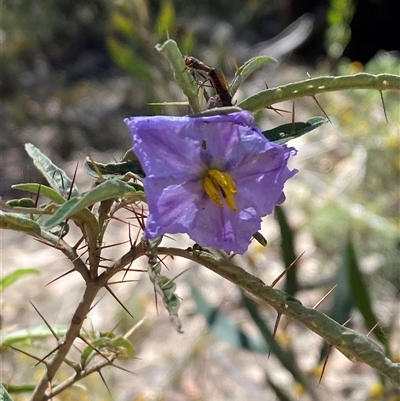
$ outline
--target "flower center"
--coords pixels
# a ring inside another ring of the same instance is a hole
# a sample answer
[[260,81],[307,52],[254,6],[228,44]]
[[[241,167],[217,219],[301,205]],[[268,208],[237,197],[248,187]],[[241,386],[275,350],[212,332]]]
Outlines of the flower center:
[[234,196],[237,192],[236,186],[231,176],[216,169],[211,168],[207,170],[207,171],[203,179],[203,186],[207,195],[211,198],[211,200],[219,206],[223,206],[223,201],[225,201],[227,205],[233,212],[237,211],[236,205],[234,200]]

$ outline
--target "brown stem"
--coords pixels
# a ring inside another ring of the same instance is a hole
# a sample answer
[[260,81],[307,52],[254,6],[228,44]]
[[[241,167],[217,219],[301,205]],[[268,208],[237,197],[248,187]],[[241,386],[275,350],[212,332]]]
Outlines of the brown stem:
[[57,248],[61,250],[69,259],[73,261],[75,267],[82,275],[86,282],[86,288],[81,300],[73,316],[68,330],[60,346],[46,365],[46,372],[38,384],[32,396],[31,401],[44,401],[51,398],[53,394],[45,394],[49,383],[53,381],[54,377],[67,355],[76,338],[80,335],[80,331],[95,298],[101,288],[106,285],[110,278],[138,257],[143,255],[144,251],[141,245],[135,246],[113,265],[114,266],[106,271],[97,278],[91,279],[87,268],[83,261],[79,258],[74,249],[64,242],[51,234],[47,233],[40,237],[53,244],[57,244]]
[[32,396],[31,401],[44,401],[52,397],[46,394],[46,390],[49,384],[53,379],[60,366],[63,362],[77,336],[79,336],[81,328],[84,322],[94,300],[101,287],[97,282],[87,282],[87,286],[80,302],[72,318],[70,326],[66,334],[62,344],[55,353],[46,366],[46,372],[38,384]]

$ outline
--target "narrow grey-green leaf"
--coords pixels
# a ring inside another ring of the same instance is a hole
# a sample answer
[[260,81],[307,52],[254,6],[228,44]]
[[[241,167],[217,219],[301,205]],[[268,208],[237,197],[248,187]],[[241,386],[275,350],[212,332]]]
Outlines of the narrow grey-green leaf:
[[150,70],[148,65],[143,61],[143,59],[136,54],[135,49],[131,46],[123,44],[120,40],[113,36],[107,36],[106,39],[106,43],[108,50],[112,57],[115,63],[120,67],[129,73],[133,76],[143,80],[151,78]]
[[133,160],[125,161],[114,163],[109,163],[105,164],[103,163],[93,162],[90,158],[86,158],[84,165],[86,172],[92,176],[96,178],[100,178],[99,174],[101,174],[101,177],[105,179],[120,178],[124,177],[127,174],[132,173],[140,177],[144,177],[145,175],[141,166],[138,160]]
[[84,209],[98,202],[114,198],[129,197],[135,197],[135,201],[140,201],[144,200],[144,194],[141,192],[137,192],[136,189],[129,184],[117,179],[105,181],[89,191],[82,194],[82,195],[70,199],[60,207],[54,215],[49,219],[45,225],[46,228],[51,228]]
[[[295,236],[293,231],[286,216],[285,209],[281,206],[277,206],[274,211],[274,215],[279,225],[281,236],[281,243],[280,245],[282,258],[284,263],[286,267],[290,266],[296,259],[297,257],[295,249]],[[297,261],[285,275],[286,281],[284,290],[289,294],[293,296],[297,293],[298,289],[297,268]]]
[[289,141],[289,140],[297,138],[317,128],[328,121],[327,119],[323,117],[317,116],[310,119],[305,122],[297,122],[285,124],[262,132],[265,137],[270,141],[279,144],[283,144]]
[[200,107],[198,97],[198,93],[197,86],[194,81],[187,69],[182,55],[175,41],[169,39],[162,44],[157,44],[156,48],[171,64],[172,69],[177,83],[179,85],[186,96],[187,97],[193,113],[196,113],[200,111]]
[[13,401],[11,397],[6,390],[2,384],[0,384],[0,400],[3,401]]
[[296,380],[299,383],[305,388],[314,399],[318,399],[313,388],[312,387],[298,365],[296,364],[294,356],[289,352],[283,349],[274,339],[271,331],[266,324],[260,313],[257,305],[243,294],[242,298],[244,305],[261,333],[272,352],[280,362],[292,375]]
[[[8,385],[7,388],[9,392],[10,393],[15,394],[28,393],[33,392],[36,387],[36,385],[32,384],[23,384],[21,385]],[[14,401],[10,398],[1,398],[1,391],[0,394],[0,400],[3,401]],[[8,393],[8,397],[10,397]]]
[[194,301],[195,301],[198,313],[204,316],[212,332],[219,338],[225,341],[235,347],[242,348],[253,352],[264,353],[264,354],[269,352],[269,348],[265,342],[260,338],[249,337],[232,319],[217,308],[210,305],[206,299],[197,288],[194,284],[191,284],[191,290]]
[[232,96],[232,98],[240,86],[245,80],[248,76],[256,70],[264,65],[277,62],[274,58],[266,56],[257,56],[259,57],[254,57],[245,62],[242,66],[238,68],[232,81],[229,87],[229,90]]
[[0,293],[6,288],[15,282],[19,279],[27,275],[34,274],[40,274],[40,271],[36,269],[32,268],[21,268],[5,276],[0,279]]
[[270,387],[272,388],[276,395],[279,401],[293,401],[284,391],[269,378],[270,377],[266,375],[266,379]]
[[45,185],[37,184],[39,183],[24,183],[20,184],[16,184],[11,186],[12,190],[13,189],[21,190],[37,194],[38,193],[41,195],[45,196],[58,204],[61,204],[65,202],[65,198],[58,193],[58,192],[51,188]]
[[[368,329],[372,329],[378,322],[378,320],[374,313],[371,299],[363,275],[360,270],[353,242],[349,234],[349,236],[345,245],[345,250],[346,264],[348,275],[350,290],[354,304],[356,305],[363,317],[365,324]],[[387,354],[389,352],[387,337],[382,327],[379,327],[374,330],[374,334],[385,348]]]
[[37,169],[41,172],[48,182],[50,186],[65,197],[67,197],[71,192],[71,196],[76,196],[79,194],[76,186],[72,182],[72,181],[62,169],[57,166],[45,155],[37,148],[32,144],[27,143],[25,146],[26,151],[32,159]]
[[[17,343],[29,341],[36,339],[41,339],[50,337],[54,337],[52,333],[46,325],[42,325],[31,328],[19,330],[5,335],[2,337],[0,345],[2,346],[13,345]],[[64,337],[68,329],[68,326],[58,326],[54,325],[56,326],[52,326],[52,330],[60,337]]]
[[35,236],[40,234],[41,230],[40,226],[34,221],[19,214],[13,213],[7,213],[0,210],[0,228],[23,232],[27,233],[27,234]]

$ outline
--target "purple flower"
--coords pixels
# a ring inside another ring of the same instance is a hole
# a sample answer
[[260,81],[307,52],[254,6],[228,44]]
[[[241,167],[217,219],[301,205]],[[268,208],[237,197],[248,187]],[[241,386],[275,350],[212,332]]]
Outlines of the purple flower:
[[249,245],[252,234],[260,229],[262,217],[271,213],[276,205],[284,201],[283,189],[285,182],[298,171],[288,169],[287,162],[290,156],[296,154],[296,149],[269,142],[254,124],[252,115],[247,110],[228,114],[199,117],[172,117],[166,116],[144,117],[134,117],[124,120],[131,132],[133,139],[133,149],[139,160],[145,173],[144,186],[149,209],[144,238],[151,239],[165,234],[186,233],[200,245],[221,248],[227,252],[244,253]]

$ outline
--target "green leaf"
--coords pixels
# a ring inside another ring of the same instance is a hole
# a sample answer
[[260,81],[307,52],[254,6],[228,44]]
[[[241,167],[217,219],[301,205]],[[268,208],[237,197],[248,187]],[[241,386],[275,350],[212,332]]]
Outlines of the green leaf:
[[[349,236],[344,247],[344,255],[346,259],[346,265],[351,295],[354,305],[358,308],[364,319],[365,324],[368,329],[372,329],[378,322],[378,320],[374,313],[370,296],[362,274],[360,270],[353,242],[350,235]],[[386,335],[383,328],[379,327],[374,330],[374,334],[376,337],[382,344],[385,348],[387,354],[389,354],[389,347]]]
[[161,9],[159,15],[157,19],[157,27],[158,33],[160,37],[167,37],[170,30],[174,26],[176,17],[174,8],[172,2],[168,0],[164,0],[161,5]]
[[193,113],[197,113],[200,112],[200,108],[198,96],[198,89],[184,62],[183,56],[180,51],[175,41],[169,39],[162,44],[156,44],[156,50],[161,54],[170,62],[177,83],[180,87],[188,99],[191,108]]
[[113,12],[110,19],[113,27],[114,28],[128,37],[133,37],[136,35],[136,31],[135,26],[132,20],[132,19],[127,16],[125,16],[118,12]]
[[86,368],[87,361],[89,357],[95,350],[108,345],[110,343],[111,339],[108,337],[101,337],[92,341],[89,346],[85,347],[81,355],[81,359],[80,361],[82,366]]
[[72,181],[62,169],[57,166],[46,156],[37,148],[32,144],[25,144],[25,148],[28,154],[32,159],[37,169],[41,172],[48,182],[50,186],[65,197],[71,194],[71,196],[77,196],[79,193],[77,188],[72,182]]
[[191,289],[192,295],[197,307],[197,312],[204,316],[212,332],[219,338],[225,341],[235,347],[245,349],[253,352],[264,353],[264,354],[269,352],[269,348],[265,342],[260,338],[249,337],[230,317],[226,315],[217,308],[210,305],[195,285],[191,284]]
[[120,180],[114,179],[116,180],[107,180],[89,191],[77,197],[70,199],[60,207],[54,215],[49,219],[45,225],[46,228],[50,228],[73,216],[79,212],[96,203],[115,198],[128,197],[136,201],[144,201],[144,194],[138,191],[131,185]]
[[2,384],[0,384],[0,400],[3,401],[13,401],[11,397],[6,390]]
[[16,184],[11,186],[12,189],[22,190],[25,191],[45,196],[53,201],[58,204],[61,204],[65,202],[65,198],[62,196],[56,191],[48,186],[36,183],[24,183],[20,184]]
[[350,283],[349,276],[350,266],[348,265],[353,262],[349,259],[347,250],[345,245],[341,252],[341,259],[339,269],[337,270],[335,282],[338,284],[334,292],[333,303],[328,315],[329,316],[336,321],[341,324],[345,323],[349,319],[353,306],[354,306],[351,293]]
[[127,178],[133,174],[143,178],[145,175],[139,162],[137,159],[135,160],[124,161],[116,163],[109,163],[105,164],[92,161],[88,156],[85,161],[84,165],[86,172],[97,179],[102,178],[107,180],[117,178],[125,180],[124,178]]
[[260,313],[257,305],[243,294],[242,299],[245,307],[249,313],[271,351],[285,368],[291,373],[298,383],[302,384],[305,389],[312,395],[314,394],[314,390],[297,364],[293,355],[289,352],[283,349],[275,340],[270,329],[269,329]]
[[132,357],[134,354],[134,348],[131,342],[125,338],[121,336],[117,336],[111,340],[110,346],[119,351],[119,356],[122,357]]
[[245,80],[248,76],[256,70],[264,65],[278,62],[274,58],[266,56],[258,56],[251,59],[245,62],[242,66],[238,68],[232,81],[229,87],[229,90],[232,96],[232,98],[240,86]]
[[[350,317],[354,305],[353,303],[348,275],[349,267],[348,265],[350,261],[347,256],[346,247],[344,247],[341,252],[341,258],[340,265],[337,271],[335,281],[337,285],[334,292],[333,301],[332,305],[327,315],[340,324],[344,324]],[[327,343],[325,343],[321,346],[319,361],[321,362],[325,359],[329,351],[329,347]]]
[[[1,338],[2,341],[0,345],[3,346],[13,345],[17,343],[27,343],[33,340],[37,340],[46,338],[54,336],[47,326],[43,325],[35,327],[32,328],[19,330],[5,335]],[[68,329],[68,326],[52,326],[52,330],[60,337],[64,337]]]
[[149,68],[135,53],[133,48],[123,44],[113,37],[109,36],[106,40],[107,47],[114,61],[123,69],[129,73],[133,76],[142,79],[150,79],[151,75],[149,71]]
[[7,213],[0,210],[0,228],[23,232],[33,236],[37,236],[41,234],[41,229],[39,225],[34,221],[28,218],[24,217],[20,214],[14,213]]
[[27,275],[34,274],[40,274],[40,271],[36,269],[30,268],[21,268],[5,276],[0,279],[0,293],[6,288],[12,284],[19,279]]
[[[280,206],[277,206],[274,211],[274,216],[278,222],[280,228],[281,236],[281,243],[280,245],[282,258],[286,267],[293,263],[297,257],[296,257],[294,233],[288,222],[284,209]],[[293,296],[297,293],[298,289],[297,270],[297,261],[285,275],[286,280],[285,285],[285,292],[286,292]]]
[[289,140],[297,138],[317,128],[328,121],[326,118],[317,116],[310,119],[305,122],[297,122],[285,124],[262,132],[265,137],[270,141],[274,142],[278,144],[283,144],[289,141]]
[[35,208],[35,202],[30,198],[21,198],[17,199],[14,199],[7,201],[7,205],[11,206],[9,207],[27,208],[32,209],[30,208]]
[[269,385],[275,393],[279,401],[294,401],[278,386],[266,375],[266,379]]
[[114,336],[107,336],[109,335],[95,339],[90,344],[90,345],[85,348],[81,355],[81,365],[84,367],[88,364],[88,359],[92,353],[94,353],[96,348],[100,353],[102,348],[106,348],[113,351],[118,352],[118,356],[126,358],[134,356],[134,347],[130,341],[121,336]]
[[[36,387],[36,385],[24,384],[26,385],[11,385],[7,386],[8,392],[14,394],[18,394],[30,392],[33,392]],[[11,396],[10,398],[9,394],[4,395],[4,392],[3,394],[0,387],[0,400],[3,401],[12,401]],[[9,398],[6,397],[8,396]]]

